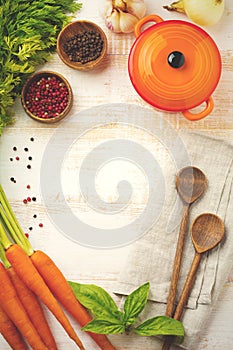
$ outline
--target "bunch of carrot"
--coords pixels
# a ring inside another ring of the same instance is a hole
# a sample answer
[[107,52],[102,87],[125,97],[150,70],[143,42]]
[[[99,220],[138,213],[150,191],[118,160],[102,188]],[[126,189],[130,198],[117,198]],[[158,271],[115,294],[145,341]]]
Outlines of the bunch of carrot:
[[[1,185],[0,186],[0,257],[2,262],[0,262],[0,332],[9,344],[15,350],[26,350],[28,343],[34,350],[45,350],[47,349],[56,350],[57,346],[42,308],[40,302],[47,306],[63,327],[71,339],[75,341],[80,350],[84,350],[84,346],[78,337],[59,303],[65,308],[82,327],[91,321],[91,317],[85,308],[80,304],[62,273],[52,260],[42,251],[34,251],[15,216]],[[105,335],[90,333],[89,334],[102,350],[116,350]]]

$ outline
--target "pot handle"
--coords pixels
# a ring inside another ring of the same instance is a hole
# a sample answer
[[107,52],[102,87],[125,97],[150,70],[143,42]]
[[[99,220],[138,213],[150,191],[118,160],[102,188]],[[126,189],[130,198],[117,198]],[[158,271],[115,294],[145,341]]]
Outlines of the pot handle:
[[204,110],[197,114],[192,113],[187,110],[182,112],[182,113],[184,116],[186,118],[191,121],[196,121],[204,118],[209,115],[212,111],[214,106],[214,103],[212,97],[210,96],[208,100],[204,101],[206,102],[206,108]]
[[162,18],[157,15],[153,14],[149,15],[144,17],[136,23],[134,30],[134,33],[137,38],[141,33],[142,31],[142,26],[146,24],[147,23],[152,22],[159,23],[165,21]]

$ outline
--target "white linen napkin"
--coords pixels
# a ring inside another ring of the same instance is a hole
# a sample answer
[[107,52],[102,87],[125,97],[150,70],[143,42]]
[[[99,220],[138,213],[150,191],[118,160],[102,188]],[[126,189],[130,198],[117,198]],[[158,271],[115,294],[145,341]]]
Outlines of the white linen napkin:
[[[184,152],[188,152],[192,165],[201,169],[207,177],[207,190],[199,200],[191,205],[190,209],[189,226],[197,216],[205,212],[209,212],[219,215],[225,222],[225,239],[220,245],[203,256],[191,294],[188,301],[188,307],[182,316],[186,334],[182,347],[192,350],[196,341],[195,337],[199,334],[210,312],[222,286],[229,274],[233,263],[233,228],[233,194],[232,190],[233,180],[233,145],[231,141],[220,138],[214,138],[203,133],[188,132],[183,130],[179,135],[186,146],[186,150],[181,150],[179,155],[181,162],[184,157]],[[178,197],[175,185],[175,177],[178,170],[168,164],[166,170],[167,195],[162,214],[151,230],[133,244],[125,268],[120,272],[117,288],[113,291],[118,294],[127,295],[140,285],[148,281],[150,282],[151,288],[149,297],[150,301],[145,310],[143,317],[150,317],[165,314],[166,305],[169,289],[181,217],[182,202]],[[181,292],[194,256],[194,250],[188,229],[183,255],[181,272],[178,287],[178,298]],[[175,148],[176,140],[173,140]]]

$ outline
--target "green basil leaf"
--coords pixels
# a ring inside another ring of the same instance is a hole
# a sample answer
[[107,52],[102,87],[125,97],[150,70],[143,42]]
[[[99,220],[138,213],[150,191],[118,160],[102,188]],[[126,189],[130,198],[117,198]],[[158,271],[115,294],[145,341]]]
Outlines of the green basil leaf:
[[76,297],[82,305],[91,311],[95,316],[105,317],[113,317],[117,320],[122,318],[122,313],[118,310],[117,306],[111,296],[102,288],[98,286],[91,284],[81,284],[73,282],[68,281],[68,282],[72,289]]
[[124,316],[124,322],[126,327],[128,328],[128,326],[130,326],[134,324],[136,320],[136,318],[134,317],[126,319],[125,314]]
[[120,321],[118,322],[116,322],[116,320],[105,319],[98,317],[100,318],[96,318],[91,321],[82,328],[82,330],[87,331],[89,331],[93,333],[104,334],[119,334],[124,332],[125,331],[125,327],[124,326]]
[[124,305],[124,319],[127,325],[134,323],[135,319],[141,312],[144,308],[146,304],[148,297],[150,285],[149,282],[147,282],[135,290],[129,295],[127,297],[125,300]]
[[183,324],[179,321],[175,320],[172,318],[165,316],[158,316],[147,320],[134,329],[133,331],[138,334],[142,336],[150,336],[167,335],[171,335],[178,336],[182,338],[184,337],[184,329]]

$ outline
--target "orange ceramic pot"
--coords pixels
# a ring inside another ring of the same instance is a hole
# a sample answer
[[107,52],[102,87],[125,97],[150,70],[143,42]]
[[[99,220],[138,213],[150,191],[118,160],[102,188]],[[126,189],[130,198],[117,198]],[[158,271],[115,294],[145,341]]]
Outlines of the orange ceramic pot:
[[[136,24],[135,31],[136,39],[130,51],[128,65],[129,73],[132,84],[140,96],[151,105],[162,110],[177,112],[181,112],[189,120],[199,120],[210,114],[214,106],[213,100],[211,96],[219,81],[222,67],[220,53],[215,43],[209,35],[202,29],[196,25],[185,21],[177,20],[169,20],[165,21],[160,17],[156,15],[150,15],[143,18]],[[202,104],[204,101],[206,105],[202,111],[195,114],[189,110]],[[142,27],[151,22],[156,23],[143,30]]]

